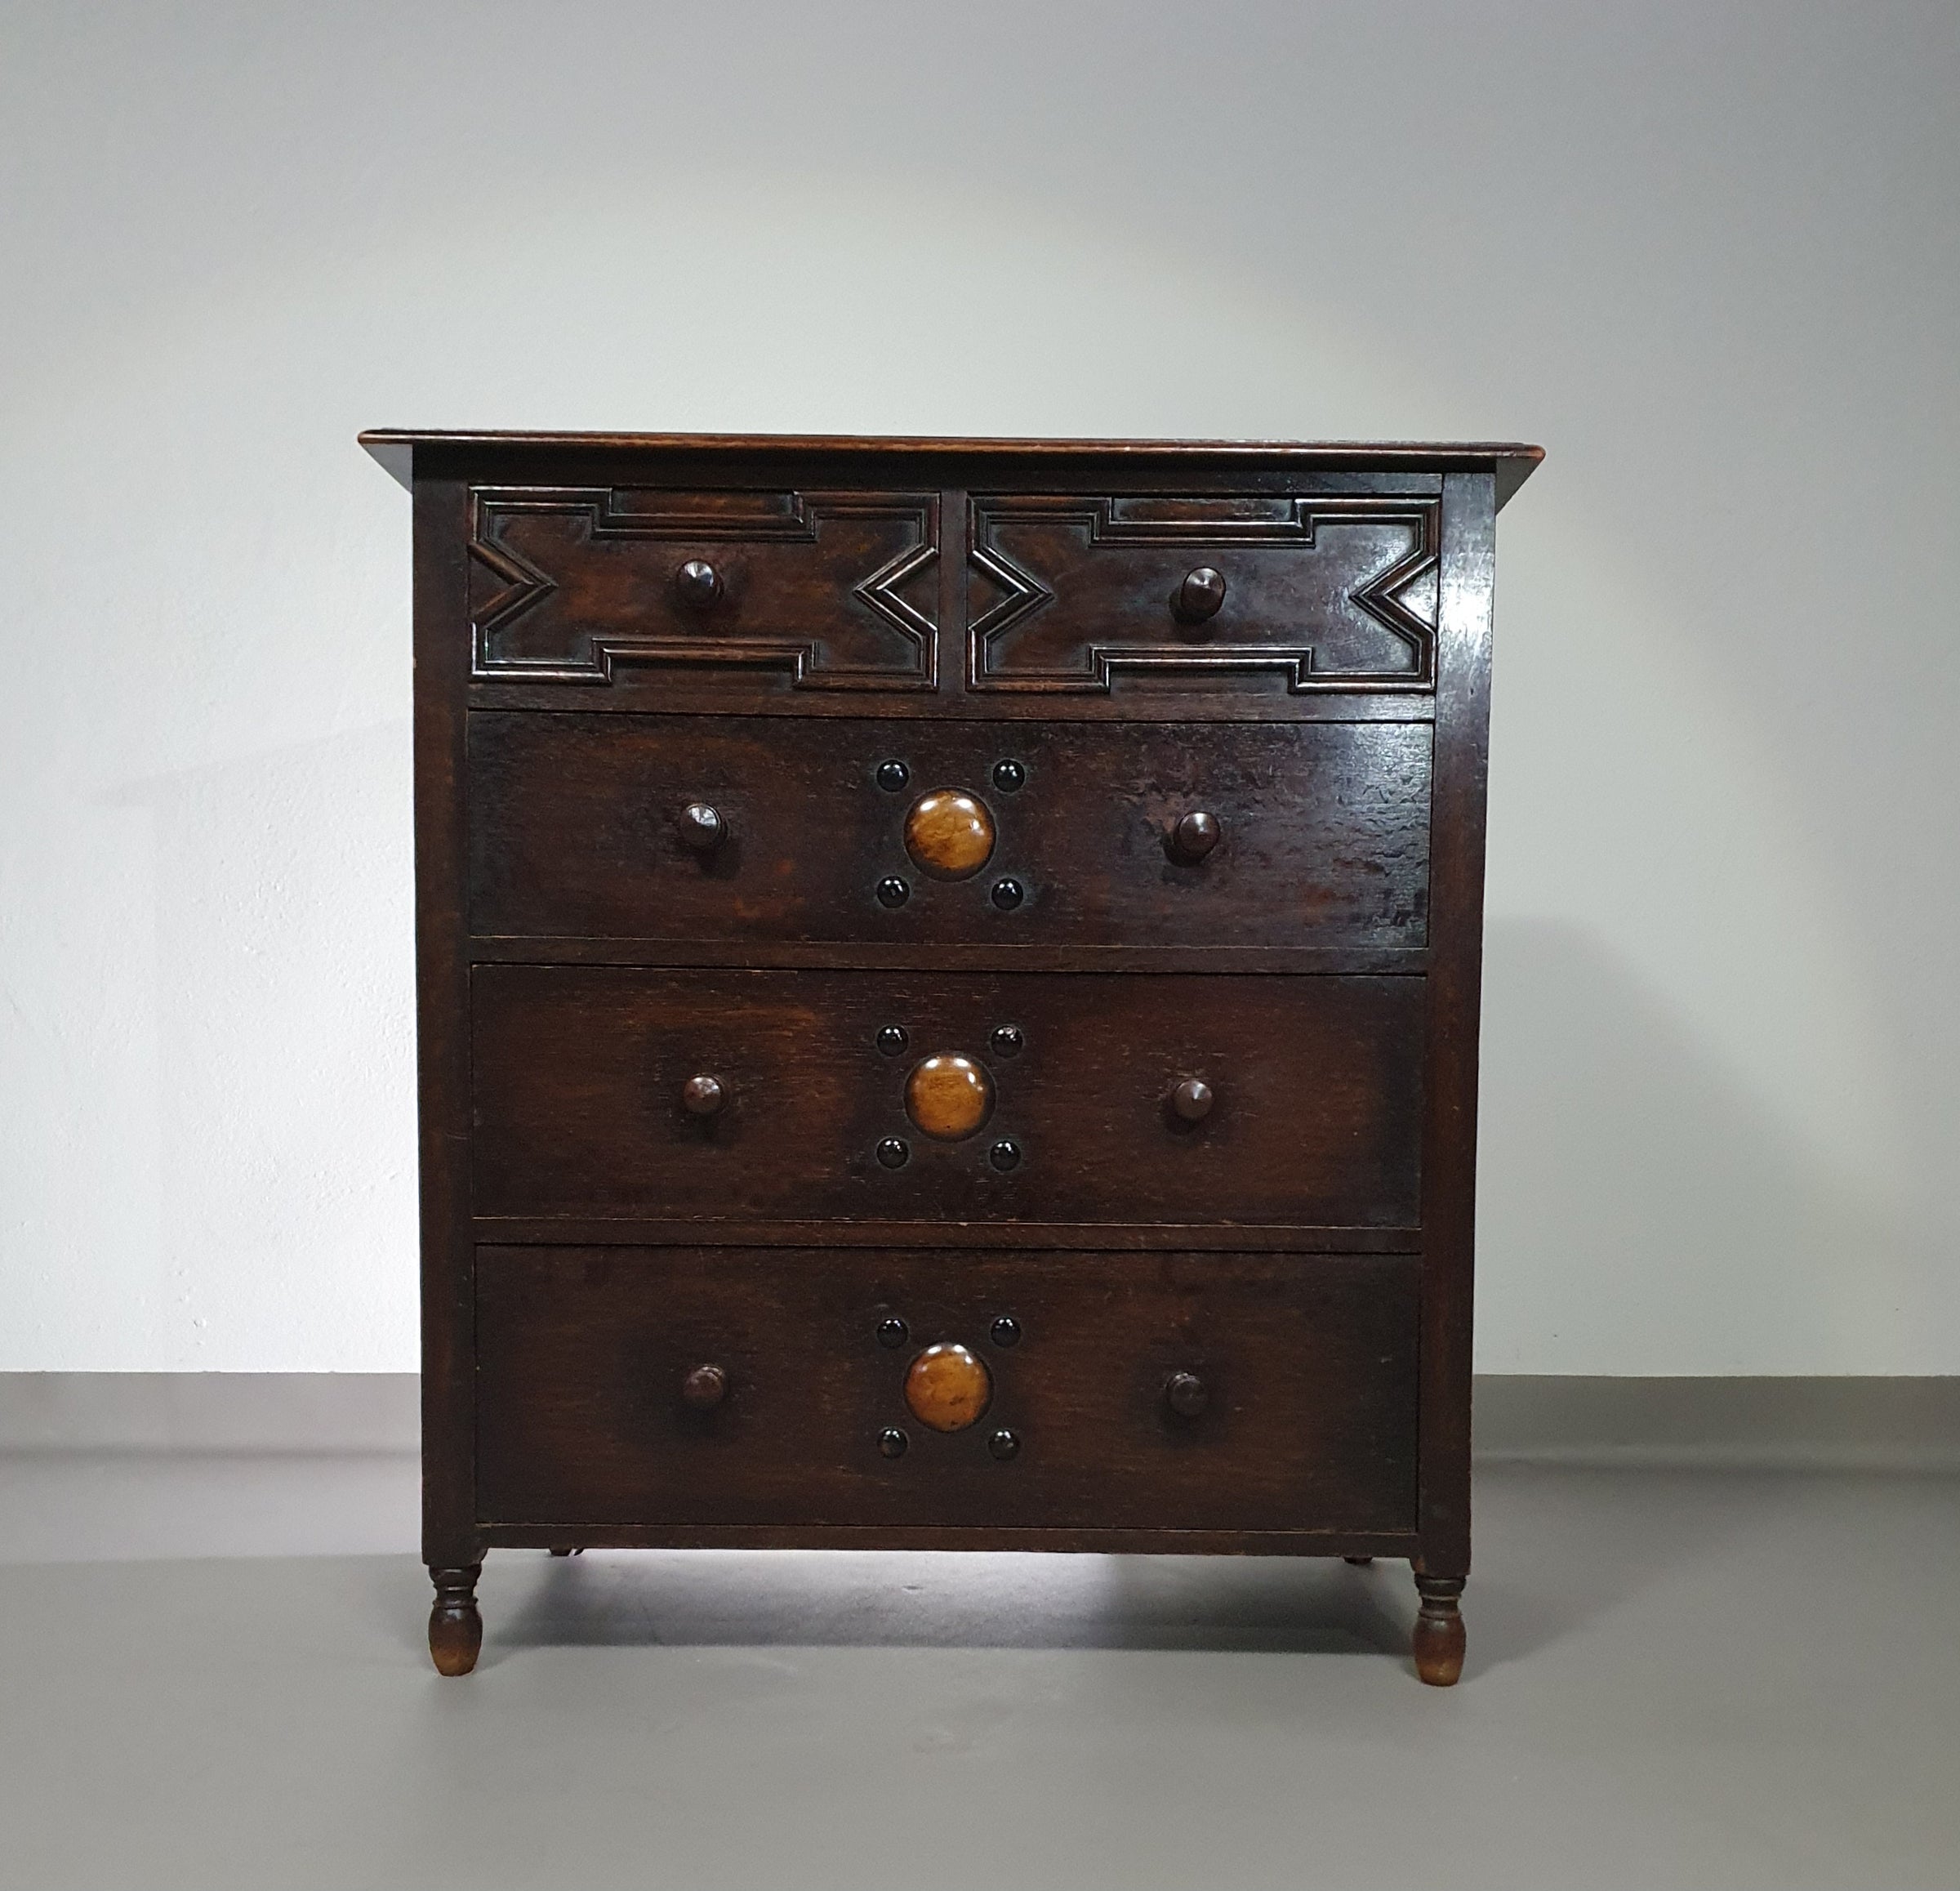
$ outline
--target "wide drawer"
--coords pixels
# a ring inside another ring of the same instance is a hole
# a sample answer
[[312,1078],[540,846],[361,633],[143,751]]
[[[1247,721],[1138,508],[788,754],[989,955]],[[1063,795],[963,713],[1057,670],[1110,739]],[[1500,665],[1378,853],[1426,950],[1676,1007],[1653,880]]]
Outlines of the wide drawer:
[[475,1205],[479,1216],[865,1221],[957,1220],[1408,1227],[1418,1218],[1423,980],[1413,977],[895,974],[485,965],[473,971]]
[[1431,729],[1425,723],[1334,723],[1277,725],[942,723],[478,712],[469,724],[470,925],[479,935],[708,940],[984,943],[1000,946],[1421,947],[1427,940]]
[[804,1525],[1396,1532],[1415,1525],[1418,1264],[1410,1256],[846,1253],[796,1250],[485,1247],[476,1262],[477,1473],[479,1519],[488,1525]]

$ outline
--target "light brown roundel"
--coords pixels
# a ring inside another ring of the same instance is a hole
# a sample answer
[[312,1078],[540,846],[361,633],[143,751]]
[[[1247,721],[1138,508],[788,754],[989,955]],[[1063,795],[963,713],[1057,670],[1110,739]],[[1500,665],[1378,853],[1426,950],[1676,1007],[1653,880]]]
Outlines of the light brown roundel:
[[924,1349],[912,1362],[905,1377],[904,1394],[908,1407],[920,1423],[936,1431],[948,1433],[969,1427],[984,1414],[991,1402],[992,1382],[987,1367],[965,1346],[956,1344],[938,1344]]
[[994,1099],[993,1084],[987,1070],[975,1060],[958,1054],[938,1054],[924,1059],[911,1071],[906,1086],[905,1105],[911,1121],[924,1134],[942,1141],[959,1141],[978,1131],[991,1116]]
[[960,789],[940,789],[923,795],[914,803],[906,817],[904,837],[908,854],[923,872],[935,878],[951,881],[969,878],[986,865],[996,845],[993,818],[986,806],[975,796]]

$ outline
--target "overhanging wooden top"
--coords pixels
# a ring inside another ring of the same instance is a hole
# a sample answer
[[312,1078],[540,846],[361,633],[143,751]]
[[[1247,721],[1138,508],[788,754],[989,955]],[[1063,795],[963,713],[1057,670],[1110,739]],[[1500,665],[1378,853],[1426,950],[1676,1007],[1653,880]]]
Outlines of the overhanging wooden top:
[[362,432],[359,442],[405,488],[412,483],[414,452],[420,446],[496,455],[514,450],[628,455],[663,453],[749,457],[782,454],[878,454],[940,457],[1098,457],[1129,461],[1277,462],[1370,471],[1491,471],[1495,475],[1497,505],[1501,508],[1544,457],[1542,447],[1519,443],[1403,443],[964,438],[696,434],[578,433],[381,429]]

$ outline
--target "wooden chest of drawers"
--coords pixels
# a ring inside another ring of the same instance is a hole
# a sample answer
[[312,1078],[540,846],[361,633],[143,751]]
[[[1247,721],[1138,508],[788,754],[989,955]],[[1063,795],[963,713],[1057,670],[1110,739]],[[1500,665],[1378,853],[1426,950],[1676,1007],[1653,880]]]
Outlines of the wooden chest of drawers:
[[658,1545],[923,1546],[1408,1556],[1418,1574],[1417,1670],[1432,1683],[1457,1679],[1468,1563],[1472,1206],[1486,740],[1494,514],[1540,457],[1527,446],[1316,446],[375,433],[363,441],[413,492],[426,1554],[436,1588],[430,1645],[443,1673],[468,1672],[481,1639],[474,1586],[487,1548]]

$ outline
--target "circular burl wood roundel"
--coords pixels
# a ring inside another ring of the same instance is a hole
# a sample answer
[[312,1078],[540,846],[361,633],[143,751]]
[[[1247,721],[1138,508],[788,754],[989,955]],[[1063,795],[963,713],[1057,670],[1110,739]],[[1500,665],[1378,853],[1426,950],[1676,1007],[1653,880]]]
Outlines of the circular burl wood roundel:
[[940,1054],[926,1058],[914,1068],[906,1084],[905,1101],[908,1116],[922,1132],[940,1141],[958,1141],[974,1134],[987,1122],[993,1105],[993,1085],[987,1070],[976,1061],[958,1054]]
[[939,1343],[924,1350],[911,1363],[904,1381],[904,1394],[908,1407],[920,1423],[938,1432],[950,1433],[969,1427],[983,1416],[991,1403],[991,1380],[987,1367],[963,1345]]
[[995,845],[995,827],[990,812],[978,798],[963,790],[941,789],[920,796],[908,812],[903,836],[908,854],[922,871],[934,878],[953,881],[965,879],[979,872],[991,857]]

